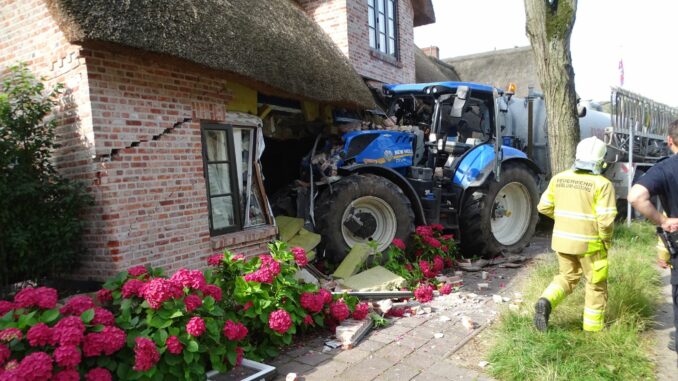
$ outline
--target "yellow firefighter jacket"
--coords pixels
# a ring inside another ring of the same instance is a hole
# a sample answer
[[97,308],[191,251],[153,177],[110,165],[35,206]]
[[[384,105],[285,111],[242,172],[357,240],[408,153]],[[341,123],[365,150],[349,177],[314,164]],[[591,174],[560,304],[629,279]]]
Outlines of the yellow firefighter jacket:
[[555,220],[552,242],[552,249],[557,252],[567,254],[583,254],[592,253],[606,249],[604,241],[609,243],[612,236],[614,219],[616,215],[616,202],[614,188],[610,181],[601,175],[596,175],[585,171],[565,170],[552,178],[547,189],[541,197],[538,207],[539,212]]

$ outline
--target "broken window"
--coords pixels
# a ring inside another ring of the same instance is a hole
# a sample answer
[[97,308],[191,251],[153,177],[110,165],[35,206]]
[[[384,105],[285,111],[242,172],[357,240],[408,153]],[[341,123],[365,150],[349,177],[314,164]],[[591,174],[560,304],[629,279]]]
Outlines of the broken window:
[[257,130],[253,128],[218,124],[204,124],[202,128],[203,144],[203,159],[205,167],[211,235],[216,235],[239,230],[249,227],[266,224],[266,220],[263,200],[257,168]]
[[368,0],[368,19],[370,47],[383,53],[397,58],[397,33],[396,0]]

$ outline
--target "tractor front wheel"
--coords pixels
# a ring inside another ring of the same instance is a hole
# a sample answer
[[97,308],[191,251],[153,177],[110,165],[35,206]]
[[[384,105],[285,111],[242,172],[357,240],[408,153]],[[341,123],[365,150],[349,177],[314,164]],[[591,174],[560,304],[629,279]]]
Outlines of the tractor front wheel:
[[502,169],[499,183],[492,179],[488,180],[489,185],[475,190],[465,198],[462,209],[460,221],[461,243],[462,252],[467,256],[478,256],[490,258],[505,252],[520,252],[527,246],[534,233],[538,218],[537,205],[539,196],[534,173],[524,165],[507,163]]
[[326,254],[331,261],[338,263],[343,259],[354,245],[361,242],[376,241],[377,251],[383,251],[389,246],[394,238],[406,239],[414,229],[414,214],[410,202],[400,188],[390,181],[382,177],[371,175],[351,175],[333,184],[331,190],[326,188],[321,195],[316,210],[316,223],[319,231],[323,236]]

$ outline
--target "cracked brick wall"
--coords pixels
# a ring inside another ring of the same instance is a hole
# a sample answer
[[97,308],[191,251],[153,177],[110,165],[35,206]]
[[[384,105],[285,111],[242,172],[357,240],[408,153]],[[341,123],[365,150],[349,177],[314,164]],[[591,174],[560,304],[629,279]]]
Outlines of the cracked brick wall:
[[55,154],[55,163],[62,174],[83,181],[96,203],[83,217],[89,222],[84,238],[86,249],[83,266],[71,275],[75,279],[102,280],[118,271],[140,264],[162,267],[170,273],[181,267],[198,268],[204,266],[206,257],[225,248],[250,256],[266,251],[266,245],[276,234],[275,227],[267,226],[216,237],[209,236],[207,202],[201,150],[200,120],[222,121],[232,97],[228,81],[194,67],[179,67],[161,58],[126,51],[85,48],[67,42],[41,0],[1,0],[3,20],[0,24],[0,69],[18,62],[26,62],[37,75],[46,76],[49,84],[64,82],[67,90],[58,111],[58,138],[62,146]]

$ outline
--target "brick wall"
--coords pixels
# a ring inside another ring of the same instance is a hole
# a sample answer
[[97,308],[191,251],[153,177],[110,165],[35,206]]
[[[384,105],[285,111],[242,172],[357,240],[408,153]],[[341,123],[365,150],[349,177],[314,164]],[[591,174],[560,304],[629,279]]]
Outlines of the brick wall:
[[275,236],[275,227],[268,226],[217,237],[209,237],[207,202],[201,155],[200,119],[222,120],[232,96],[226,80],[202,73],[199,69],[176,68],[162,59],[139,58],[133,54],[81,48],[66,41],[41,0],[16,1],[4,0],[0,2],[3,18],[0,25],[0,66],[4,67],[20,61],[27,62],[34,72],[47,76],[49,83],[64,82],[68,91],[59,110],[59,141],[64,145],[54,156],[61,173],[84,181],[96,203],[86,214],[89,224],[84,238],[87,252],[83,266],[74,277],[81,279],[102,279],[133,265],[144,264],[163,267],[170,273],[180,267],[198,268],[205,265],[204,258],[227,247],[237,252],[256,254],[265,251],[265,244]]
[[369,45],[368,18],[368,11],[367,0],[300,0],[299,2],[308,15],[318,23],[350,61],[353,66],[359,74],[366,78],[386,83],[404,83],[415,82],[414,44],[413,33],[413,19],[414,15],[411,0],[398,0],[399,48],[400,55],[398,60],[389,59],[373,51]]

